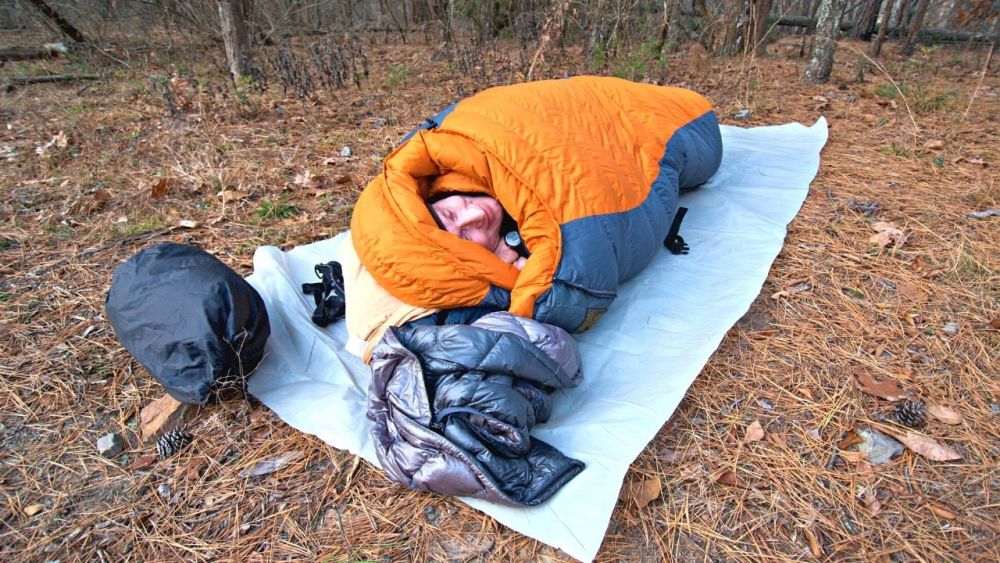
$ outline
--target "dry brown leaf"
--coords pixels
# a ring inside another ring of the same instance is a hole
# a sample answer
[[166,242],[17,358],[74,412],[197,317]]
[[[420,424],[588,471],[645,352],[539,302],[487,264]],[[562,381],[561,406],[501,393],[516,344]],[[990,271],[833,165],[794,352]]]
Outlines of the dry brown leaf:
[[906,281],[901,281],[896,283],[896,288],[899,295],[914,303],[921,303],[925,302],[928,295],[914,284]]
[[989,324],[990,327],[995,330],[1000,330],[1000,318],[995,318],[990,321]]
[[866,475],[870,475],[874,472],[873,467],[867,460],[859,460],[855,468],[858,474]]
[[700,477],[706,473],[700,462],[692,462],[682,467],[678,472],[678,479],[682,480],[691,480]]
[[934,418],[943,423],[951,425],[957,425],[962,423],[964,419],[959,413],[947,407],[933,403],[927,405],[926,412]]
[[930,502],[926,502],[925,506],[934,514],[939,517],[944,519],[953,520],[958,517],[955,513],[939,505]]
[[662,490],[662,484],[658,476],[653,478],[629,483],[629,496],[635,503],[637,507],[641,509],[646,507],[651,502],[659,497]]
[[172,178],[161,177],[152,183],[150,190],[150,198],[158,200],[163,198],[174,189],[176,183]]
[[948,446],[939,443],[931,438],[908,431],[903,436],[897,435],[895,437],[912,451],[924,457],[934,461],[949,461],[963,459],[963,457],[960,453]]
[[862,461],[866,461],[868,456],[868,452],[856,451],[844,451],[842,450],[838,452],[838,455],[846,461],[853,463],[858,463]]
[[891,401],[897,401],[908,397],[909,395],[901,390],[896,382],[892,381],[878,381],[870,374],[859,369],[854,372],[855,379],[860,386],[862,391],[869,394]]
[[278,456],[257,461],[252,467],[243,470],[239,472],[239,477],[255,477],[268,474],[277,471],[286,465],[298,460],[305,456],[305,453],[301,451],[293,451]]
[[93,199],[98,205],[102,206],[107,203],[111,200],[111,195],[109,191],[103,188],[101,188],[93,192]]
[[813,394],[810,389],[803,387],[797,388],[797,392],[811,401],[815,400]]
[[765,433],[760,422],[756,420],[748,426],[746,430],[744,442],[746,443],[759,441],[764,437]]
[[322,176],[315,174],[308,170],[307,170],[302,173],[296,175],[293,180],[293,183],[308,189],[313,189],[321,187],[325,181]]
[[806,527],[807,528],[803,528],[804,533],[808,541],[811,553],[815,557],[820,557],[824,554],[820,543],[816,535],[810,528]]
[[924,143],[923,148],[927,149],[936,150],[944,148],[945,145],[943,141],[935,139],[936,140],[929,140]]
[[912,371],[905,369],[897,369],[893,371],[894,377],[910,382],[914,381],[914,375]]
[[217,196],[221,197],[224,203],[240,200],[244,194],[238,191],[234,190],[223,190],[219,192],[218,191]]
[[715,475],[713,480],[717,483],[729,486],[745,486],[745,483],[731,470],[723,470]]
[[846,434],[837,444],[838,449],[843,450],[854,445],[858,444],[863,442],[864,440],[854,429],[850,429]]
[[876,234],[869,238],[869,242],[877,244],[880,248],[884,248],[890,244],[894,244],[895,249],[900,247],[907,241],[907,236],[897,227],[891,223],[879,221],[871,225],[871,228],[876,231]]
[[148,454],[138,458],[131,464],[130,468],[134,470],[138,470],[145,469],[151,466],[156,462],[157,456],[152,454]]
[[660,451],[659,455],[659,459],[666,463],[671,464],[676,464],[685,459],[686,455],[681,453],[676,450],[669,449],[665,449]]
[[772,432],[766,433],[765,439],[769,442],[776,445],[781,446],[787,446],[787,443],[785,439],[782,434]]
[[878,514],[881,508],[881,504],[874,491],[870,489],[866,489],[864,496],[864,502],[866,507],[869,511],[870,515],[874,516]]
[[811,289],[811,285],[808,281],[804,280],[799,280],[793,282],[788,285],[787,291],[791,294],[799,293]]

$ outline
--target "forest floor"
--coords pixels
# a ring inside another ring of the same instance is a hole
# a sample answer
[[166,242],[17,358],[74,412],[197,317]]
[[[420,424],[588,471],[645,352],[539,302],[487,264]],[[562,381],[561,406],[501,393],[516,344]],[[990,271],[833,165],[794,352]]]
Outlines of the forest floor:
[[[287,248],[333,236],[348,227],[353,203],[388,151],[411,127],[453,101],[495,83],[524,79],[524,59],[498,50],[470,50],[450,61],[415,36],[408,44],[369,40],[364,43],[371,73],[361,86],[325,91],[303,101],[277,85],[238,92],[225,85],[221,47],[139,45],[43,61],[7,63],[0,74],[97,73],[98,81],[21,86],[0,99],[0,560],[162,561],[167,560],[569,560],[566,555],[500,525],[463,503],[394,485],[375,467],[292,428],[256,402],[235,400],[208,407],[190,425],[196,441],[180,455],[143,467],[135,461],[154,452],[136,433],[137,414],[163,391],[116,341],[102,306],[113,268],[142,247],[165,240],[198,244],[244,275],[250,273],[253,250],[263,244]],[[597,560],[999,560],[1000,552],[1000,217],[975,218],[968,213],[1000,208],[1000,85],[996,70],[983,74],[987,49],[927,48],[906,59],[888,44],[883,69],[857,77],[866,44],[844,42],[829,85],[805,86],[797,38],[771,45],[768,56],[715,59],[688,45],[654,68],[620,59],[616,69],[699,90],[717,105],[723,122],[746,127],[827,118],[832,127],[819,174],[755,305],[728,334],[672,418],[632,465]],[[888,419],[889,397],[907,392],[924,400],[937,416],[912,433],[908,450],[882,466],[853,450],[858,431],[871,429],[903,439],[908,431]],[[567,53],[548,53],[535,78],[588,72],[588,64]],[[291,452],[302,454],[273,473],[249,478],[239,474],[259,461]],[[126,437],[126,451],[112,460],[99,455],[94,443],[109,431]],[[46,38],[7,34],[0,44],[32,45]],[[878,228],[896,239],[872,242]],[[748,121],[733,117],[749,108]]]

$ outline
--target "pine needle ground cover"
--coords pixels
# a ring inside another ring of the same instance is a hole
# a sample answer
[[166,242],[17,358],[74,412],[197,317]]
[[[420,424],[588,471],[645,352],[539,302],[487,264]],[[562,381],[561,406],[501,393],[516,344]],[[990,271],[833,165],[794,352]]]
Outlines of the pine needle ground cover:
[[[194,440],[165,457],[138,436],[138,412],[163,392],[117,343],[102,311],[112,269],[143,246],[166,240],[200,245],[245,275],[255,248],[267,244],[288,248],[332,236],[348,227],[353,201],[385,156],[412,125],[477,89],[524,78],[515,56],[498,49],[443,57],[436,45],[385,43],[381,36],[363,39],[370,76],[303,96],[280,83],[228,85],[220,55],[203,44],[134,52],[120,62],[97,52],[71,58],[7,64],[3,73],[95,72],[99,82],[23,86],[0,97],[0,485],[0,560],[28,560],[566,560],[566,555],[506,529],[458,501],[403,489],[363,461],[292,429],[253,400],[232,400],[203,409],[187,426]],[[717,104],[724,123],[748,126],[828,118],[832,129],[819,175],[757,302],[723,342],[670,422],[632,465],[598,560],[996,560],[1000,555],[1000,382],[1000,218],[988,212],[1000,207],[1000,78],[983,70],[987,51],[962,48],[928,49],[904,59],[893,49],[858,82],[865,44],[842,43],[830,85],[804,87],[797,40],[772,46],[770,57],[709,58],[696,48],[681,48],[646,78],[697,89]],[[536,78],[607,71],[554,49],[533,71]],[[121,435],[125,451],[109,459],[98,453],[97,442],[109,432]],[[4,36],[3,43],[31,43],[32,37]]]

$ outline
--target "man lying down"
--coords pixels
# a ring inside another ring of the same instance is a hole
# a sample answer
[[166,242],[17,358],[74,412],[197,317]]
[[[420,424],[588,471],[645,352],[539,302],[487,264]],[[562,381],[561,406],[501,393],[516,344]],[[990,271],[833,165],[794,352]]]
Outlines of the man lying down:
[[579,77],[492,88],[450,106],[413,132],[385,160],[382,173],[370,182],[355,205],[350,240],[341,253],[345,282],[348,330],[373,372],[369,412],[380,462],[393,479],[418,489],[518,505],[540,504],[583,469],[583,464],[528,434],[532,426],[549,418],[553,391],[580,384],[580,356],[569,332],[585,332],[611,306],[621,283],[639,273],[666,244],[679,253],[675,221],[679,192],[705,183],[718,169],[722,151],[719,127],[710,103],[690,90],[641,84],[605,77]]

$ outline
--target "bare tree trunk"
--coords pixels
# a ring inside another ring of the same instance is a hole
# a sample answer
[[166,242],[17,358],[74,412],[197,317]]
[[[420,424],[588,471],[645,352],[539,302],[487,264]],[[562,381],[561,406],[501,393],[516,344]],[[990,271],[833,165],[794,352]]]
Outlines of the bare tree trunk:
[[673,13],[678,4],[679,0],[662,0],[663,6],[663,15],[664,19],[659,39],[656,46],[655,53],[661,53],[667,41],[670,30],[670,26]]
[[929,4],[929,0],[919,0],[915,14],[907,32],[906,39],[903,46],[902,51],[904,55],[911,55],[915,49],[917,35],[919,34]]
[[804,81],[809,84],[822,84],[828,81],[832,71],[837,36],[839,32],[840,20],[847,0],[822,0],[818,9],[817,27],[814,47],[812,53],[812,57],[807,67],[804,77]]
[[[852,38],[866,41],[870,41],[875,30],[876,22],[882,0],[866,0],[858,17],[855,21],[851,36]],[[894,0],[886,0],[890,3]]]
[[68,36],[74,41],[83,43],[87,41],[86,37],[80,32],[57,12],[42,0],[27,0],[34,6],[47,18],[55,24],[61,32]]
[[236,82],[240,77],[249,76],[252,72],[249,38],[249,27],[247,21],[251,5],[251,0],[217,0],[226,56],[232,79]]
[[[807,38],[814,35],[808,32],[812,31],[807,27],[803,32],[802,40],[800,46],[799,57],[805,57],[806,44]],[[808,0],[808,7],[806,16],[808,21],[812,21],[815,15],[817,3],[817,0]]]
[[755,50],[757,54],[762,55],[766,53],[766,44],[765,39],[769,28],[768,17],[771,11],[772,5],[772,0],[751,0],[750,17],[751,18],[748,33],[748,39],[747,43],[751,50]]
[[721,38],[716,48],[716,54],[723,56],[732,55],[743,51],[747,35],[746,31],[747,15],[749,8],[749,0],[733,0],[723,3],[723,14],[721,20],[722,33]]
[[910,16],[910,8],[913,0],[901,0],[899,19],[896,28],[898,30],[898,34],[905,37],[907,28],[908,28]]
[[881,20],[877,36],[871,47],[871,56],[878,59],[883,44],[886,38],[893,9],[894,0],[886,0],[882,8]]

